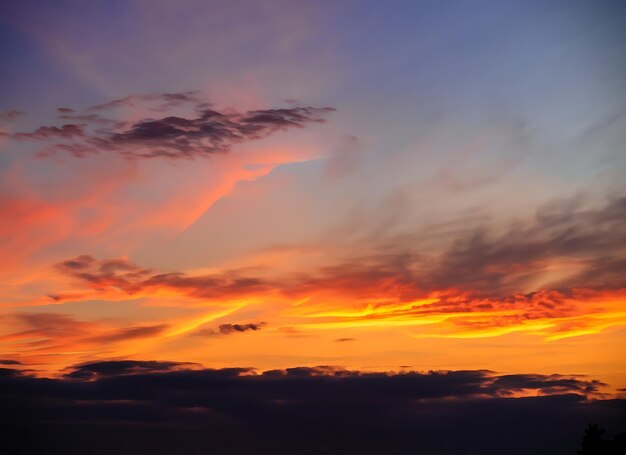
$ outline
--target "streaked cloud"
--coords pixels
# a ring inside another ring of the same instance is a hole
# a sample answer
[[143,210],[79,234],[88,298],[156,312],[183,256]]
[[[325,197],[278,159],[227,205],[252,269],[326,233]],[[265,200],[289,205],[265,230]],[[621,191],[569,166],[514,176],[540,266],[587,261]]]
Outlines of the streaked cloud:
[[42,141],[47,143],[40,153],[45,156],[58,152],[66,152],[76,157],[82,157],[97,153],[118,153],[128,158],[146,158],[163,157],[172,159],[189,158],[227,152],[236,144],[264,138],[276,132],[294,128],[302,128],[309,123],[325,123],[324,117],[336,109],[328,107],[292,106],[284,108],[261,109],[238,112],[232,109],[217,111],[208,103],[200,101],[195,92],[132,95],[91,107],[86,112],[104,112],[122,107],[133,108],[147,104],[143,109],[164,114],[183,105],[191,104],[195,114],[186,117],[170,115],[159,118],[145,118],[138,121],[120,122],[97,115],[76,113],[71,108],[59,108],[61,119],[79,121],[83,123],[58,126],[42,126],[31,132],[4,133],[0,134],[17,141]]

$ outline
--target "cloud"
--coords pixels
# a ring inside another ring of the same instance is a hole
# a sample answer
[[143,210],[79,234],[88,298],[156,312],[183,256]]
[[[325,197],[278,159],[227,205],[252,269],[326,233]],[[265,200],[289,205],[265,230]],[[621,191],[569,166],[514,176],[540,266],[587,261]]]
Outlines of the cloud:
[[[143,268],[126,259],[117,259],[99,260],[87,255],[83,255],[74,259],[61,262],[55,266],[59,271],[79,279],[97,290],[119,289],[129,294],[133,294],[143,291],[163,289],[172,289],[197,298],[209,298],[244,295],[268,290],[269,286],[264,280],[258,278],[243,276],[236,271],[208,275],[192,276],[181,273],[157,273],[149,269]],[[53,299],[61,299],[62,295],[53,294]]]
[[412,237],[375,245],[378,253],[346,260],[336,265],[325,267],[303,279],[296,287],[343,290],[358,289],[365,294],[383,290],[405,300],[422,296],[432,291],[453,289],[471,292],[475,295],[504,296],[527,291],[546,273],[553,264],[566,261],[575,263],[579,271],[573,275],[552,279],[551,283],[543,283],[558,289],[568,289],[576,287],[603,289],[614,289],[626,287],[626,245],[623,240],[626,236],[626,196],[609,200],[603,207],[584,208],[578,199],[560,201],[541,208],[528,226],[516,226],[498,235],[492,234],[484,227],[463,231],[451,240],[451,245],[438,256],[421,252],[414,246],[419,244],[419,238]]
[[85,136],[84,135],[84,131],[81,126],[73,124],[66,124],[60,127],[54,127],[43,126],[30,133],[17,133],[10,135],[13,139],[22,140],[35,140],[42,141],[60,139],[71,139]]
[[78,321],[72,317],[67,315],[52,313],[14,313],[2,315],[2,319],[10,321],[13,327],[25,328],[25,330],[2,336],[0,340],[5,341],[15,341],[22,340],[29,341],[34,344],[41,344],[53,338],[56,341],[88,335],[94,325],[88,322]]
[[545,394],[566,393],[575,393],[588,394],[597,392],[602,385],[607,385],[595,380],[589,381],[581,380],[575,377],[569,377],[558,375],[515,374],[498,376],[491,385],[496,389],[502,390],[502,393],[506,395],[521,390],[537,390]]
[[14,120],[21,116],[25,115],[24,114],[23,112],[16,110],[9,110],[5,111],[0,111],[0,122],[9,122]]
[[170,109],[188,103],[202,106],[206,105],[198,97],[199,92],[191,91],[176,93],[148,94],[140,95],[130,95],[123,98],[100,104],[88,108],[88,111],[104,111],[124,107],[133,107],[146,102],[153,103],[159,103],[159,106],[152,106],[152,110],[160,111],[166,109]]
[[[196,92],[184,92],[143,95],[133,95],[91,107],[86,114],[75,114],[71,108],[59,108],[60,118],[83,122],[79,124],[66,124],[62,126],[42,126],[32,132],[22,133],[2,133],[7,137],[17,140],[48,141],[48,146],[39,153],[43,156],[60,151],[80,157],[95,153],[114,152],[130,158],[166,157],[171,158],[189,158],[227,152],[236,144],[264,138],[275,132],[295,128],[301,128],[310,123],[325,123],[324,117],[335,109],[295,106],[287,108],[251,110],[244,112],[237,112],[233,110],[218,111],[199,99]],[[195,113],[186,117],[174,115],[169,115],[158,118],[146,118],[131,123],[114,121],[99,114],[122,107],[142,106],[153,112],[166,113],[186,105],[193,106]]]
[[19,365],[23,364],[19,361],[10,359],[0,359],[0,365]]
[[111,332],[96,336],[88,339],[88,341],[97,342],[115,342],[127,340],[152,337],[163,333],[169,326],[166,324],[160,324],[158,325],[144,326],[128,327],[111,331]]
[[121,121],[117,121],[103,117],[97,114],[78,114],[72,113],[75,111],[68,112],[64,111],[57,117],[63,120],[67,120],[85,125],[85,124],[93,126],[102,125],[112,125],[116,128],[122,128],[128,125],[128,123]]
[[[99,260],[89,256],[81,256],[58,264],[57,269],[89,286],[93,293],[122,292],[132,295],[142,293],[172,292],[196,299],[229,299],[250,296],[258,297],[271,295],[273,299],[293,302],[304,299],[306,303],[292,308],[289,315],[305,318],[289,324],[300,329],[423,325],[422,336],[465,337],[499,336],[515,332],[531,333],[552,340],[601,332],[624,325],[619,303],[626,292],[626,247],[622,241],[626,236],[626,197],[612,199],[602,206],[589,208],[576,199],[561,201],[540,209],[530,223],[515,226],[496,235],[480,228],[461,232],[439,256],[422,253],[404,239],[391,246],[374,245],[374,254],[349,258],[337,264],[304,273],[262,278],[252,275],[248,269],[232,270],[201,275],[190,275],[180,272],[161,273],[143,268],[126,259]],[[264,316],[268,321],[273,316],[285,316],[280,308],[270,307],[268,311],[279,311]],[[71,296],[72,292],[51,293],[57,301]]]
[[15,330],[0,336],[0,343],[4,343],[15,352],[27,352],[34,356],[55,353],[59,350],[78,351],[85,348],[102,350],[109,353],[113,352],[117,349],[124,349],[125,345],[134,346],[135,340],[160,338],[170,328],[169,324],[140,325],[127,327],[112,327],[109,320],[86,321],[76,319],[69,315],[54,313],[32,313],[21,312],[4,314],[0,319]]
[[[541,297],[543,310],[555,309],[572,294],[572,289],[617,290],[626,288],[626,247],[623,241],[626,236],[626,197],[610,199],[599,207],[585,207],[576,199],[557,202],[540,209],[532,220],[495,234],[482,227],[457,233],[439,255],[421,251],[419,238],[401,238],[396,241],[376,242],[362,249],[375,252],[365,255],[350,257],[312,271],[302,271],[295,275],[264,278],[252,275],[249,270],[232,270],[214,274],[192,275],[181,272],[162,273],[141,267],[126,259],[99,260],[89,256],[83,256],[57,264],[58,270],[79,279],[95,290],[121,290],[129,294],[160,289],[169,289],[195,298],[213,298],[256,294],[275,291],[294,296],[309,296],[324,293],[357,299],[379,297],[404,302],[426,297],[435,292],[442,292],[441,303],[428,308],[442,310],[466,307],[475,299],[493,299],[479,304],[496,306],[494,300],[505,300],[510,303],[527,301],[530,306],[538,297],[532,293],[547,290],[556,291],[549,296],[544,293]],[[446,296],[446,291],[454,291],[456,303]],[[62,298],[63,292],[51,292],[57,298]],[[459,293],[463,294],[463,303],[459,299]]]
[[174,362],[119,360],[76,365],[63,377],[55,379],[38,378],[18,370],[0,369],[0,405],[5,411],[0,418],[8,436],[3,441],[4,447],[19,444],[25,451],[36,452],[40,445],[49,453],[85,453],[110,453],[114,444],[118,453],[165,453],[175,446],[189,454],[206,453],[207,447],[218,453],[294,453],[325,453],[320,449],[351,453],[466,453],[469,446],[475,453],[500,454],[504,448],[510,454],[574,452],[587,421],[600,421],[611,428],[617,428],[626,408],[626,399],[588,399],[603,386],[599,382],[578,377],[533,374],[501,375],[483,370],[391,373],[354,371],[335,367],[299,367],[260,373],[248,368],[200,369],[197,365]]
[[[173,116],[152,120],[146,120],[135,123],[125,131],[114,133],[105,138],[97,138],[96,143],[99,148],[117,150],[127,155],[147,157],[190,157],[224,152],[228,152],[233,144],[265,137],[274,132],[294,127],[302,127],[309,122],[323,122],[322,115],[331,110],[326,108],[298,107],[298,108],[249,111],[245,114],[227,114],[208,109],[199,116],[191,119]],[[138,147],[141,151],[132,151]]]
[[[212,395],[215,400],[222,400],[222,390],[206,390],[207,385],[219,383],[224,387],[246,394],[254,390],[265,399],[279,399],[294,403],[303,398],[301,394],[308,388],[310,394],[309,399],[327,402],[350,401],[363,397],[370,400],[401,401],[407,400],[501,398],[522,393],[565,394],[595,395],[607,384],[581,377],[561,375],[521,374],[500,375],[487,370],[432,371],[426,372],[365,372],[332,366],[298,367],[266,371],[259,373],[250,368],[203,369],[198,364],[185,362],[124,360],[112,360],[73,365],[58,383],[68,379],[94,382],[92,387],[95,397],[103,392],[103,387],[110,381],[115,381],[117,390],[109,389],[99,398],[118,399],[125,395],[129,397],[142,395],[149,390],[158,401],[159,391],[174,390],[185,391],[191,395],[198,393],[205,399]],[[320,393],[324,390],[329,394],[324,397]],[[371,395],[377,389],[378,396]]]
[[223,334],[227,334],[238,333],[249,331],[256,331],[261,329],[266,323],[264,322],[260,322],[258,323],[234,324],[223,324],[219,325],[219,333]]
[[228,335],[247,332],[253,332],[261,330],[267,323],[262,321],[261,322],[251,323],[239,323],[235,324],[229,323],[220,324],[217,329],[209,328],[204,328],[193,332],[193,335],[200,336],[206,336],[211,337]]
[[90,380],[108,376],[119,376],[137,374],[161,373],[171,371],[188,368],[194,364],[189,363],[152,361],[119,360],[121,361],[111,361],[93,362],[80,365],[73,367],[71,372],[64,375],[65,378],[72,379]]
[[[591,287],[621,287],[626,285],[625,275],[620,273],[626,259],[626,248],[623,240],[626,236],[626,196],[608,201],[604,207],[584,209],[576,199],[559,202],[543,208],[537,213],[531,225],[525,228],[514,228],[497,237],[490,237],[484,229],[479,229],[456,241],[444,255],[428,278],[427,286],[444,288],[451,286],[488,292],[521,289],[547,266],[550,261],[569,259],[578,260],[583,268],[583,275],[587,278],[581,282],[579,276],[561,280],[558,285],[564,287],[578,286]],[[612,267],[604,267],[607,261]]]

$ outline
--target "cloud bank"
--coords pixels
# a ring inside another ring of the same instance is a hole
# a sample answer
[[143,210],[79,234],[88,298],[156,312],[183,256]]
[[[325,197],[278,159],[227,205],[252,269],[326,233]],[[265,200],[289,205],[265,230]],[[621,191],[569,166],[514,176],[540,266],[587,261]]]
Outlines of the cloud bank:
[[[163,273],[142,267],[127,259],[99,259],[85,255],[57,263],[56,270],[74,279],[72,286],[82,287],[83,291],[69,290],[49,294],[54,301],[73,300],[74,296],[111,297],[174,295],[191,298],[195,301],[234,302],[233,308],[248,298],[277,302],[306,301],[286,312],[280,304],[266,306],[263,319],[273,324],[273,318],[286,316],[300,318],[290,322],[305,328],[381,327],[420,325],[443,328],[425,335],[451,337],[496,336],[520,331],[534,333],[551,340],[600,332],[623,325],[623,301],[626,290],[626,251],[623,241],[625,237],[626,197],[610,199],[603,207],[583,207],[578,200],[563,201],[541,209],[530,222],[494,235],[481,227],[460,232],[439,255],[426,254],[411,246],[405,238],[387,248],[374,243],[371,254],[346,258],[335,264],[286,274],[269,274],[260,269],[237,269],[217,271],[209,274],[192,274],[180,271]],[[256,331],[252,326],[226,327],[222,331]],[[138,328],[138,335],[150,329]]]
[[120,360],[77,365],[61,379],[34,378],[25,372],[6,368],[0,370],[0,402],[3,408],[2,427],[10,430],[4,446],[28,449],[46,448],[46,453],[103,453],[115,449],[116,453],[165,453],[175,447],[189,454],[208,453],[329,453],[324,447],[348,453],[467,453],[468,444],[472,453],[564,453],[578,449],[580,437],[588,419],[599,419],[610,428],[616,428],[626,409],[624,399],[592,400],[587,396],[598,392],[601,382],[579,377],[527,374],[499,375],[485,370],[393,373],[352,371],[334,367],[302,367],[260,372],[246,368],[202,369],[192,365],[173,362]]

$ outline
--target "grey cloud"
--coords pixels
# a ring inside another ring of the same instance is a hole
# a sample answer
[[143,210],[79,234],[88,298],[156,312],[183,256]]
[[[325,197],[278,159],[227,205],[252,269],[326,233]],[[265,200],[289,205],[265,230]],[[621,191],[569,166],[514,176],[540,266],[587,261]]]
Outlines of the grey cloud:
[[32,140],[43,141],[59,139],[72,139],[85,136],[85,134],[82,126],[74,124],[66,124],[59,127],[52,126],[54,127],[43,126],[32,132],[28,133],[17,133],[10,135],[13,139],[20,140]]
[[578,199],[560,201],[542,208],[528,224],[515,226],[500,234],[491,234],[485,226],[466,231],[459,228],[447,249],[437,256],[419,252],[419,238],[412,237],[399,239],[397,243],[387,240],[385,245],[374,245],[376,253],[366,256],[356,257],[302,276],[292,287],[293,292],[321,289],[335,289],[339,291],[369,293],[384,292],[404,300],[409,300],[434,290],[456,289],[477,294],[508,295],[524,290],[544,272],[545,267],[556,261],[576,261],[581,270],[574,275],[547,283],[551,288],[565,290],[577,287],[604,289],[626,287],[626,196],[608,200],[602,207],[584,208]]
[[[254,277],[244,276],[239,272],[233,271],[216,274],[196,276],[191,276],[181,273],[157,273],[149,269],[143,268],[125,259],[118,259],[98,260],[86,254],[60,263],[55,266],[59,271],[88,283],[96,289],[101,289],[114,287],[131,294],[148,289],[170,288],[179,290],[192,297],[203,298],[210,298],[243,295],[270,289],[270,285],[264,280]],[[52,299],[62,299],[61,295],[51,294]]]
[[154,336],[163,333],[168,328],[168,324],[160,324],[158,325],[127,327],[112,331],[109,333],[89,338],[85,341],[96,342],[116,342],[131,339],[145,338]]
[[235,324],[221,324],[218,329],[221,334],[228,334],[235,333],[240,332],[238,333],[249,331],[256,331],[261,329],[266,323],[264,322],[257,323]]
[[195,364],[190,363],[155,361],[120,360],[118,361],[110,361],[92,362],[74,366],[71,371],[64,376],[65,378],[72,379],[90,380],[92,379],[110,376],[117,376],[156,373],[161,373],[170,371],[174,371],[181,368],[187,368]]
[[[236,144],[264,138],[276,132],[294,128],[301,128],[310,123],[325,123],[324,117],[335,109],[326,107],[293,106],[288,108],[262,109],[239,112],[232,110],[217,111],[199,98],[197,92],[184,92],[141,95],[132,95],[90,107],[85,114],[66,107],[56,109],[61,119],[75,122],[60,126],[42,126],[32,132],[2,133],[2,135],[20,141],[46,141],[48,146],[38,153],[43,157],[59,152],[65,152],[79,158],[98,153],[117,153],[128,158],[146,158],[163,157],[175,159],[196,157],[228,152]],[[163,116],[155,118],[147,118],[134,122],[122,122],[106,117],[113,110],[120,107],[140,106]],[[189,116],[165,115],[175,109],[191,107],[195,113]]]

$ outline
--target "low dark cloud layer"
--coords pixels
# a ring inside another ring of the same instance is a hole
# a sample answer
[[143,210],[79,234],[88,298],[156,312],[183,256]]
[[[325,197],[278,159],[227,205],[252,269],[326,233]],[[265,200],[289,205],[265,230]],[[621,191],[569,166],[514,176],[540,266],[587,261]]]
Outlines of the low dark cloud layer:
[[[184,92],[129,96],[91,107],[83,114],[65,106],[57,109],[60,120],[76,122],[57,126],[42,126],[31,132],[5,133],[0,134],[18,141],[36,141],[45,142],[47,146],[40,152],[43,156],[58,152],[66,152],[78,157],[101,152],[115,152],[127,157],[138,158],[164,157],[171,158],[189,158],[227,152],[236,144],[264,138],[275,132],[295,128],[301,128],[310,123],[325,123],[324,117],[335,109],[326,107],[321,108],[296,106],[286,108],[253,110],[242,112],[231,110],[217,111],[197,97],[197,92]],[[105,116],[118,108],[137,106],[161,114],[161,117],[147,118],[134,122],[119,121]],[[182,107],[193,110],[193,114],[185,116],[165,114]],[[9,112],[3,116],[9,118]]]
[[[599,391],[600,382],[578,377],[533,374],[499,375],[484,370],[417,373],[368,373],[332,367],[302,367],[258,373],[248,368],[206,369],[186,369],[194,366],[171,362],[122,360],[78,365],[60,379],[40,379],[6,367],[0,374],[1,429],[8,432],[2,442],[9,448],[21,448],[24,454],[43,449],[47,453],[168,453],[175,448],[178,452],[192,454],[219,453],[384,453],[388,454],[423,453],[547,454],[575,453],[587,421],[599,421],[613,432],[618,432],[626,414],[626,402],[622,400],[590,400],[587,395]],[[537,391],[539,396],[512,399],[515,393]]]
[[109,376],[119,376],[135,374],[144,374],[174,371],[181,368],[190,367],[188,363],[157,361],[143,361],[121,360],[119,361],[111,361],[93,362],[75,366],[63,377],[71,379],[91,380]]

